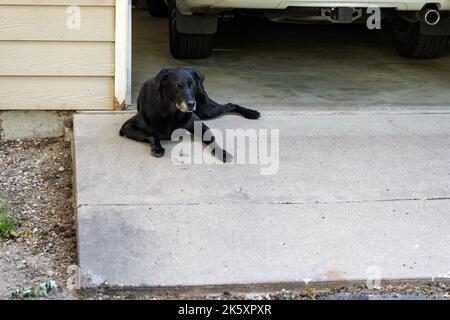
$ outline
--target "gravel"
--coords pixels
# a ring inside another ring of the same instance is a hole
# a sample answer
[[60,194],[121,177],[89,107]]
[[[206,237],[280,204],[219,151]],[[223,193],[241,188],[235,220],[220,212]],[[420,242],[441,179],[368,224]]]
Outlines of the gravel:
[[[14,217],[20,221],[19,238],[0,242],[0,271],[2,275],[0,282],[0,298],[9,298],[13,290],[54,279],[59,284],[64,284],[66,280],[66,270],[68,266],[76,263],[76,234],[72,204],[72,168],[70,152],[70,143],[60,139],[45,139],[30,141],[0,141],[0,198],[7,203]],[[59,292],[60,298],[69,298],[73,295],[66,291]]]
[[7,202],[14,217],[20,221],[19,232],[21,236],[13,240],[0,240],[0,299],[10,299],[12,291],[27,287],[31,287],[53,280],[60,288],[49,295],[50,299],[203,299],[256,299],[260,300],[271,299],[450,299],[450,286],[448,282],[403,282],[392,284],[385,284],[379,289],[370,290],[363,286],[351,286],[328,288],[319,288],[285,289],[275,292],[239,293],[222,292],[218,294],[203,294],[198,290],[182,293],[158,291],[157,293],[129,292],[114,293],[101,290],[82,293],[68,290],[65,286],[68,277],[67,268],[77,262],[75,219],[72,204],[72,164],[70,142],[65,142],[63,138],[26,141],[0,141],[0,199]]

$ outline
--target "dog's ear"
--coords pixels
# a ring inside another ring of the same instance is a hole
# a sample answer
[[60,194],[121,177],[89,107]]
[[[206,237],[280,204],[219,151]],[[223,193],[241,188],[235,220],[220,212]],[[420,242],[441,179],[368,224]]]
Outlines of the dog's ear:
[[171,69],[169,68],[163,68],[157,75],[155,78],[156,88],[157,91],[161,92],[161,90],[167,81],[167,78],[170,73]]
[[189,68],[189,70],[194,77],[196,79],[199,86],[203,87],[203,85],[205,78],[203,74],[197,69],[193,68]]

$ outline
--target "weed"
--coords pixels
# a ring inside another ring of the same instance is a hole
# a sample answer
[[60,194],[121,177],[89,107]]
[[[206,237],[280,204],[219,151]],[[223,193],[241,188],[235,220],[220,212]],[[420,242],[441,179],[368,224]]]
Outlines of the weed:
[[18,237],[19,237],[18,227],[17,222],[12,216],[6,204],[1,200],[0,201],[0,239],[14,239]]

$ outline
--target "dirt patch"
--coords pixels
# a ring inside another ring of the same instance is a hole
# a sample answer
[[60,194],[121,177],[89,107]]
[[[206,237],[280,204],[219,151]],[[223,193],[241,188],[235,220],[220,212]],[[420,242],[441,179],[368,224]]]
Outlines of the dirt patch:
[[[18,239],[1,240],[0,245],[0,298],[9,298],[12,290],[50,280],[54,280],[63,288],[67,277],[66,270],[68,266],[76,263],[76,233],[72,205],[72,168],[70,148],[70,143],[60,139],[46,139],[30,141],[0,141],[0,198],[6,202],[12,215],[20,222]],[[57,294],[61,298],[72,297],[71,293],[63,290]]]

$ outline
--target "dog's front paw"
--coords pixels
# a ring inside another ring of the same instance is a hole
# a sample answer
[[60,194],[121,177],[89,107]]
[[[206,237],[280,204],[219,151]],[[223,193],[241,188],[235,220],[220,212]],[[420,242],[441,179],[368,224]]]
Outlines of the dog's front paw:
[[244,115],[247,119],[259,119],[261,116],[260,112],[256,111],[257,110],[247,109]]
[[151,155],[155,157],[159,158],[163,156],[165,152],[165,149],[161,147],[155,147],[151,149]]
[[223,156],[222,161],[225,163],[231,163],[233,160],[233,156],[229,153],[225,151],[223,151]]

